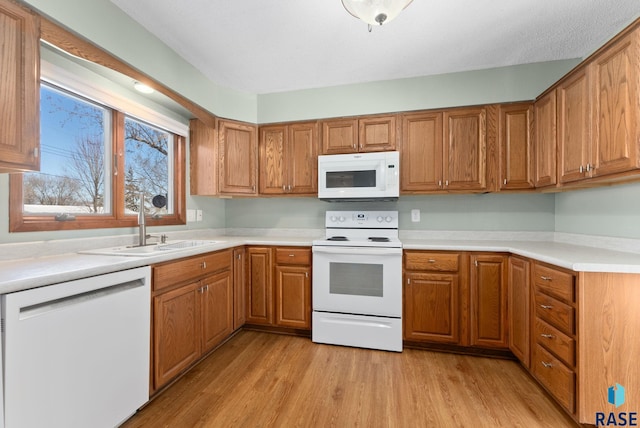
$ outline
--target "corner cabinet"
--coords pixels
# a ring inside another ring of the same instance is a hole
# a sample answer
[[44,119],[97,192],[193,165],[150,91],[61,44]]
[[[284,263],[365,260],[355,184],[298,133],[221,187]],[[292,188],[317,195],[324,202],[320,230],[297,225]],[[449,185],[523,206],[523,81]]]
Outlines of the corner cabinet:
[[190,138],[190,194],[194,196],[210,196],[218,194],[218,151],[216,130],[198,119],[191,119],[189,124]]
[[531,324],[530,320],[531,292],[531,274],[530,261],[517,257],[509,256],[508,275],[508,294],[507,307],[508,305],[509,348],[511,351],[526,368],[530,367],[530,330]]
[[317,194],[317,161],[318,127],[317,122],[262,126],[259,130],[259,193],[267,195],[312,195]]
[[39,17],[30,11],[10,1],[0,0],[0,33],[2,37],[0,44],[0,75],[2,79],[0,83],[0,151],[0,173],[26,171],[36,171],[40,169],[39,85],[40,73],[39,53],[40,45],[40,24]]
[[165,385],[221,342],[233,332],[233,295],[232,250],[225,250],[217,252],[159,264],[152,266],[152,307],[153,311],[152,364],[152,390],[156,390]]
[[219,151],[219,192],[223,195],[257,195],[257,171],[258,165],[257,161],[258,151],[257,126],[245,123],[226,120],[217,120]]
[[507,294],[507,264],[508,256],[497,254],[471,254],[470,259],[470,345],[485,348],[499,348],[504,349],[508,348]]

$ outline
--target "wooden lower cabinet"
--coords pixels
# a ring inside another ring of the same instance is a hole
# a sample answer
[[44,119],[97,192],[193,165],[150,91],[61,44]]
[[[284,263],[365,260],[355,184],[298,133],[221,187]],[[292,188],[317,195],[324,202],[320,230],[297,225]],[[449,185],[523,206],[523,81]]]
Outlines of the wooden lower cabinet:
[[512,256],[509,258],[508,273],[508,304],[509,348],[511,351],[525,367],[530,367],[530,332],[531,328],[530,315],[531,295],[530,278],[530,263],[528,260]]
[[307,247],[249,247],[247,251],[247,323],[251,324],[307,330],[311,329],[311,250]]
[[499,254],[471,254],[470,259],[470,342],[471,346],[494,348],[508,348],[507,294],[507,264],[508,256]]
[[463,345],[466,341],[466,323],[468,319],[466,312],[468,306],[466,297],[468,288],[464,272],[466,265],[466,254],[454,252],[411,251],[404,251],[404,291],[403,336],[406,341],[450,344],[455,345]]
[[234,292],[233,296],[234,304],[234,314],[233,327],[234,331],[243,326],[246,322],[246,251],[244,247],[240,247],[233,250],[233,268],[234,282],[233,280]]
[[[160,264],[152,267],[154,281],[152,287],[153,329],[152,381],[151,390],[155,391],[166,384],[225,339],[233,332],[234,307],[233,294],[232,249]],[[165,273],[185,271],[193,266],[198,266],[207,273],[195,278],[191,278],[171,284],[165,280]],[[200,260],[218,260],[218,264],[212,265]]]

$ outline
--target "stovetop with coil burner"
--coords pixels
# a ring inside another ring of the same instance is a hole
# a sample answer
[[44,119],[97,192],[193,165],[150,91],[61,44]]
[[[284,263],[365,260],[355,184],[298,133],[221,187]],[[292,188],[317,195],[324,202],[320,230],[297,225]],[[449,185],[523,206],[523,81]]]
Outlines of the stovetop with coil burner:
[[368,247],[386,247],[401,248],[402,245],[398,238],[398,211],[327,211],[325,218],[326,229],[324,239],[312,241],[314,246],[345,246]]

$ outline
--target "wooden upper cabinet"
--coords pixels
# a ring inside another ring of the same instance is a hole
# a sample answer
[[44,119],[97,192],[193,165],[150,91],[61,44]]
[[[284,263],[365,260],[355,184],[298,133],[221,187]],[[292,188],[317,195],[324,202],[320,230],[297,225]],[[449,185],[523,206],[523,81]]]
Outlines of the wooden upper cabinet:
[[285,148],[287,141],[288,134],[286,124],[279,126],[262,126],[259,130],[259,170],[260,174],[259,181],[259,192],[262,194],[278,194],[285,193],[286,185]]
[[284,125],[260,126],[259,150],[260,194],[317,194],[317,122]]
[[39,17],[13,2],[2,0],[0,4],[0,71],[0,138],[0,172],[35,171],[40,169],[39,85],[40,73],[39,55],[40,31]]
[[359,152],[396,151],[398,134],[397,127],[397,115],[376,115],[357,118],[327,120],[321,121],[322,131],[322,145],[321,154],[343,154]]
[[577,70],[561,82],[556,88],[557,100],[557,133],[558,155],[558,179],[560,184],[583,179],[588,174],[589,170],[591,139],[591,132],[589,81],[587,68],[583,67]]
[[358,151],[363,152],[391,151],[396,149],[397,123],[396,115],[386,115],[384,116],[376,116],[361,118],[358,120],[359,126],[359,144]]
[[401,158],[401,191],[406,192],[434,191],[440,190],[442,181],[443,119],[443,112],[423,112],[425,113],[407,114],[401,116],[403,138],[400,152]]
[[536,187],[542,187],[551,186],[556,184],[556,153],[557,147],[556,124],[556,91],[553,90],[537,100],[534,105],[535,113],[535,167],[534,182]]
[[219,190],[221,194],[242,194],[251,195],[257,193],[257,155],[258,149],[257,126],[245,123],[226,120],[218,120],[219,158]]
[[486,190],[486,108],[481,107],[477,108],[469,108],[444,111],[444,148],[443,152],[444,160],[444,189],[449,190]]
[[357,144],[358,140],[358,119],[339,119],[337,120],[328,120],[322,121],[322,155],[333,154],[341,154],[357,152],[358,148]]
[[595,177],[632,170],[640,167],[640,156],[639,152],[640,138],[640,128],[638,121],[640,110],[640,29],[636,29],[615,42],[592,60],[589,65],[593,87],[593,149],[592,159],[594,171],[592,173]]
[[209,196],[218,194],[218,162],[217,137],[215,129],[196,119],[190,120],[190,195]]
[[501,190],[529,189],[534,187],[533,175],[534,163],[531,130],[533,115],[533,106],[530,102],[521,104],[503,105],[499,106],[499,122],[498,131],[500,159],[500,173],[499,186]]

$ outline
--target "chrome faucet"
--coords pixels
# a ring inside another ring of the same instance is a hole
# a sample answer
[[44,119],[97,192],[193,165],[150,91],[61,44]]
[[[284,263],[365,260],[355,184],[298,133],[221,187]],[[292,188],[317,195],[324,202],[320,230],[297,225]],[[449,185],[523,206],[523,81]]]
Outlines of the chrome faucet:
[[139,232],[139,246],[145,246],[147,237],[146,230],[146,221],[144,211],[145,200],[145,196],[143,192],[141,192],[139,197],[140,201],[138,218]]

